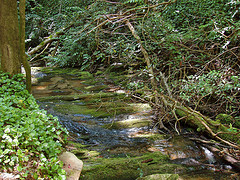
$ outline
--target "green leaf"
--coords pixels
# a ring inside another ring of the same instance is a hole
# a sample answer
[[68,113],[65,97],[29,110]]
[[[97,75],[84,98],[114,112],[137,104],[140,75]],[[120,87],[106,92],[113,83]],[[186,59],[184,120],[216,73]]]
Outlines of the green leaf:
[[21,172],[22,171],[22,167],[21,166],[17,166],[17,171]]

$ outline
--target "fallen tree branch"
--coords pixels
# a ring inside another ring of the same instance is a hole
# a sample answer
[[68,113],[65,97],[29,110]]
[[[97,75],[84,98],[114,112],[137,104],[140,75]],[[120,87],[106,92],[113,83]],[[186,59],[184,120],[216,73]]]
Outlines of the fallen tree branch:
[[234,167],[239,170],[240,170],[240,161],[236,159],[229,154],[225,152],[223,152],[217,148],[207,145],[205,145],[210,151],[216,154],[229,163]]
[[152,64],[149,57],[147,52],[143,46],[141,42],[141,41],[140,37],[139,37],[131,23],[128,21],[130,20],[126,20],[126,24],[129,28],[129,29],[134,37],[137,41],[140,46],[141,51],[144,57],[145,62],[146,62],[150,78],[152,87],[155,94],[155,102],[158,103],[157,90],[157,86],[154,73],[153,69]]
[[33,61],[45,52],[48,47],[49,47],[51,43],[48,43],[44,49],[42,49],[44,50],[32,58],[30,58],[32,59],[28,61],[32,62]]
[[72,27],[74,25],[72,24],[70,25],[69,26],[64,28],[59,31],[54,33],[48,37],[36,47],[32,49],[33,50],[27,52],[28,55],[30,56],[36,53],[46,46],[48,44],[53,42],[54,41],[59,40],[59,36],[65,34],[65,31]]
[[[211,137],[220,141],[228,145],[237,149],[240,149],[240,136],[239,134],[235,135],[223,134],[217,134],[219,131],[228,132],[228,128],[223,125],[219,124],[219,126],[217,127],[210,124],[212,124],[216,123],[216,122],[206,117],[200,113],[188,107],[181,105],[178,101],[174,100],[176,104],[175,106],[174,106],[176,110],[175,111],[180,117],[184,117],[187,116],[185,122],[191,126],[194,126],[198,128],[201,132],[206,133],[211,136]],[[158,95],[162,101],[164,105],[170,108],[173,107],[174,103],[169,100],[166,99],[166,96],[162,95]]]

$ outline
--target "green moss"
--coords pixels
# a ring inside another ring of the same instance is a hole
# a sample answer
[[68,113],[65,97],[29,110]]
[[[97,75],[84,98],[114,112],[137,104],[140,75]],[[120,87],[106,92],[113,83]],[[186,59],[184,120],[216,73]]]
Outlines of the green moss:
[[74,143],[76,142],[69,141],[67,145],[67,146],[73,154],[74,154],[80,159],[87,159],[99,156],[100,154],[99,152],[95,151],[91,151],[86,149],[87,145],[83,145],[79,143]]
[[[225,140],[234,142],[238,144],[240,144],[240,136],[239,134],[235,135],[232,135],[236,132],[232,132],[232,130],[228,127],[220,123],[218,122],[220,121],[214,121],[209,118],[207,120],[208,122],[205,121],[202,117],[198,116],[201,120],[202,121],[206,123],[211,130],[215,133],[221,133],[217,135]],[[189,125],[196,128],[198,130],[196,131],[207,133],[210,135],[211,135],[210,133],[202,124],[195,116],[189,114],[189,115],[185,112],[181,110],[177,109],[176,112],[178,115],[182,117],[187,116],[186,121],[187,119],[188,125]],[[229,117],[226,119],[230,120],[229,116],[222,116],[222,115],[218,117]],[[227,133],[222,133],[225,132]],[[231,132],[233,133],[228,133]],[[237,131],[239,131],[238,129]]]
[[99,152],[95,151],[90,151],[86,149],[78,149],[70,151],[77,156],[78,157],[80,158],[78,159],[86,159],[99,156],[100,154]]
[[79,100],[88,101],[89,103],[102,101],[106,98],[112,98],[121,99],[125,98],[126,99],[124,94],[111,93],[107,93],[99,92],[100,93],[86,94],[79,94],[73,95],[55,96],[51,96],[38,98],[39,101],[46,101],[61,100],[68,101]]
[[141,174],[144,176],[152,174],[161,173],[173,173],[177,169],[185,169],[180,165],[172,164],[168,164],[168,157],[159,152],[155,152],[153,153],[146,153],[145,155],[137,157],[117,158],[106,159],[102,158],[84,162],[85,166],[84,167],[81,175],[81,179],[88,179],[92,180],[96,179],[103,180],[110,180],[114,179],[123,180],[129,180],[138,178]]
[[179,179],[179,175],[177,174],[152,174],[154,175],[149,175],[141,178],[137,178],[137,180],[177,180]]
[[[176,113],[181,117],[187,116],[187,119],[186,120],[191,122],[191,121],[195,123],[187,123],[190,125],[197,128],[197,131],[200,132],[205,130],[205,127],[197,120],[196,119],[193,115],[188,114],[185,112],[179,109],[176,109]],[[203,117],[199,117],[200,119],[204,121],[202,118]]]
[[150,111],[152,109],[150,105],[147,103],[133,103],[128,105],[132,106],[135,111],[140,111],[138,112],[146,111]]
[[[55,97],[57,96],[50,98],[53,100],[78,100],[78,103],[79,103],[79,100],[82,100],[82,104],[75,104],[74,105],[74,101],[68,103],[60,104],[56,105],[54,108],[55,111],[65,114],[78,114],[91,115],[94,117],[108,117],[124,113],[129,113],[134,111],[133,107],[132,106],[128,106],[125,102],[118,99],[119,97],[114,94],[106,94],[102,93],[104,94],[87,94],[75,96],[61,96]],[[42,101],[49,101],[49,98],[41,98]]]
[[56,105],[54,108],[55,111],[65,114],[79,114],[90,115],[94,117],[109,117],[123,113],[127,113],[132,112],[132,111],[131,107],[124,106],[124,104],[121,105],[120,101],[119,104],[114,107],[114,105],[110,103],[106,103],[102,102],[104,103],[99,103],[83,105],[77,105],[71,104],[73,105],[65,104]]
[[223,124],[228,124],[233,123],[233,117],[231,115],[225,114],[218,114],[216,117],[216,121],[217,121]]
[[91,85],[93,86],[88,86],[84,88],[85,90],[90,91],[94,91],[95,92],[103,90],[109,87],[106,85]]
[[93,78],[93,75],[90,73],[86,71],[82,71],[78,69],[68,68],[59,68],[47,67],[42,69],[42,72],[48,74],[53,74],[57,75],[62,74],[72,76],[77,76],[79,80],[80,79],[86,79]]
[[105,72],[99,70],[94,74],[97,76],[101,75]]
[[56,105],[54,108],[55,111],[58,112],[65,114],[77,114],[92,115],[94,117],[106,117],[110,116],[110,113],[104,112],[106,111],[97,110],[97,108],[94,108],[90,106],[80,105],[73,105],[69,106],[68,104],[64,104],[60,105]]
[[84,146],[78,143],[70,142],[69,144],[72,148],[72,152],[85,162],[84,164],[80,179],[95,180],[95,179],[104,180],[113,180],[111,179],[128,180],[135,179],[141,176],[144,176],[152,174],[161,173],[163,174],[168,173],[174,173],[176,170],[185,172],[185,167],[181,165],[171,164],[168,163],[169,159],[168,156],[164,155],[160,152],[156,152],[152,153],[148,152],[141,156],[129,156],[118,158],[102,158],[97,151],[91,151],[84,149]]
[[[218,136],[226,140],[231,142],[231,141],[236,143],[239,144],[240,144],[240,136],[239,134],[235,134],[237,132],[233,132],[230,128],[225,126],[221,124],[220,126],[219,124],[218,131],[216,131],[221,133],[218,135]],[[226,134],[222,133],[223,132],[227,132]],[[230,132],[234,133],[232,134],[228,132]],[[239,133],[239,130],[238,131]]]
[[127,128],[140,127],[149,126],[152,122],[152,120],[148,119],[128,119],[130,120],[116,121],[110,124],[104,125],[103,127],[110,129],[123,129]]

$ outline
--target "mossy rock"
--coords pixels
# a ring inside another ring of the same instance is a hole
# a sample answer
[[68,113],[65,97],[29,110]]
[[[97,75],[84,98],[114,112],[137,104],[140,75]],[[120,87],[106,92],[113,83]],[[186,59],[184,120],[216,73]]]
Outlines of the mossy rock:
[[147,111],[151,111],[152,110],[151,106],[147,103],[132,103],[128,105],[132,106],[135,111],[140,111],[138,112]]
[[65,114],[77,114],[90,115],[94,117],[111,117],[115,115],[119,115],[120,114],[133,112],[133,108],[130,106],[126,106],[126,103],[122,102],[100,102],[102,101],[97,102],[89,103],[92,101],[88,100],[89,104],[85,104],[84,101],[82,105],[80,104],[59,104],[54,107],[54,109],[57,113],[58,112]]
[[[217,121],[214,121],[209,118],[206,117],[208,122],[210,122],[210,124],[206,122],[206,121],[203,117],[199,116],[197,117],[203,122],[205,122],[214,133],[218,133],[221,132],[218,136],[225,140],[234,142],[238,144],[240,144],[240,135],[236,134],[238,135],[229,134],[229,127],[222,124]],[[197,131],[207,133],[211,135],[206,129],[206,128],[194,115],[189,115],[184,111],[180,109],[176,109],[176,113],[181,117],[187,117],[186,119],[186,123],[197,130]],[[228,117],[228,121],[230,119],[229,116],[222,115],[224,116],[221,117]],[[226,133],[221,133],[223,132],[228,132]]]
[[90,92],[94,91],[93,92],[101,91],[108,88],[108,86],[106,85],[91,85],[93,86],[88,86],[83,88],[87,91],[92,91]]
[[100,153],[96,151],[90,151],[86,149],[75,149],[77,150],[72,150],[71,152],[81,159],[90,159],[88,158],[96,157],[100,155]]
[[137,128],[141,127],[150,126],[152,122],[152,120],[148,119],[127,119],[129,120],[117,121],[116,121],[110,124],[104,125],[103,127],[110,129],[119,129],[132,128],[137,127]]
[[89,103],[99,101],[103,101],[105,99],[111,98],[122,99],[126,99],[124,94],[111,93],[107,93],[99,92],[100,93],[95,93],[81,94],[73,95],[55,96],[51,96],[38,98],[36,99],[43,102],[46,101],[61,100],[66,101],[70,101],[79,100],[88,101]]
[[95,107],[88,105],[89,106],[81,105],[73,105],[63,104],[59,104],[61,105],[56,105],[54,108],[55,111],[58,112],[65,114],[77,114],[90,115],[94,117],[107,117],[111,115],[111,114],[105,111],[99,110],[98,111],[96,105]]
[[83,170],[80,179],[87,180],[96,180],[94,179],[103,180],[110,180],[114,179],[123,180],[134,180],[142,175],[144,176],[152,174],[163,173],[163,174],[168,173],[173,174],[176,169],[180,170],[184,170],[183,165],[171,164],[168,163],[168,157],[159,152],[155,152],[153,153],[146,153],[145,155],[136,157],[116,158],[112,158],[108,159],[102,158],[95,159],[91,161],[85,161]]
[[93,78],[93,75],[90,73],[86,71],[82,71],[78,69],[74,68],[76,69],[70,68],[60,68],[46,67],[48,68],[44,68],[43,67],[42,72],[48,74],[52,74],[56,75],[63,74],[71,76],[77,76],[79,80],[80,79],[86,79]]
[[137,180],[177,180],[179,179],[179,175],[177,174],[152,174],[154,175],[150,175],[140,178],[135,179]]

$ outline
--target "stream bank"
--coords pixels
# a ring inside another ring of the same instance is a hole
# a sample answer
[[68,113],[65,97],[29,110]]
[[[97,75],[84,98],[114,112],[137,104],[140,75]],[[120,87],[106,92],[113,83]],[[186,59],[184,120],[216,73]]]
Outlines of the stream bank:
[[82,72],[77,69],[67,69],[47,68],[36,72],[37,79],[33,87],[33,95],[38,101],[40,107],[57,116],[62,125],[66,127],[70,133],[68,149],[84,161],[84,167],[81,175],[81,179],[134,179],[141,178],[147,175],[156,174],[176,174],[180,176],[172,176],[172,179],[227,179],[234,173],[231,166],[223,163],[214,156],[209,150],[190,140],[188,133],[180,136],[160,134],[158,130],[152,122],[152,112],[151,108],[148,104],[138,102],[130,97],[125,90],[120,89],[117,85],[121,80],[129,78],[125,75],[115,73],[107,74],[99,71],[93,75],[87,72]]

